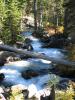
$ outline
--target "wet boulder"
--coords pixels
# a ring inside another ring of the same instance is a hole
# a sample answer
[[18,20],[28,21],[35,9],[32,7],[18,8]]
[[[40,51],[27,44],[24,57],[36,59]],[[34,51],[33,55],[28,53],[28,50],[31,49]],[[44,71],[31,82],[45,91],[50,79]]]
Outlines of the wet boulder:
[[22,72],[22,77],[26,79],[30,79],[30,78],[38,76],[40,74],[37,72],[32,70],[28,70],[24,72]]
[[62,48],[65,44],[65,39],[61,38],[63,39],[58,39],[52,40],[48,43],[45,44],[41,47],[46,48],[50,48],[48,47],[53,48]]
[[62,64],[63,65],[57,64],[55,67],[55,68],[58,72],[59,75],[64,77],[68,77],[72,78],[75,77],[75,68],[71,66],[64,65]]
[[6,59],[0,59],[0,66],[4,66],[5,62],[6,64]]
[[63,48],[61,47],[65,46],[69,44],[69,40],[67,40],[65,36],[63,35],[65,34],[57,34],[47,37],[43,38],[42,40],[44,43],[45,44],[41,47],[46,48]]
[[4,80],[5,76],[3,73],[0,73],[0,82]]
[[23,44],[22,48],[25,49],[29,50],[27,51],[32,51],[33,49],[32,45],[30,44],[25,44],[27,43]]
[[27,49],[28,51],[32,51],[33,49],[32,45],[28,44],[30,45],[27,45]]
[[28,38],[26,38],[24,42],[18,42],[17,40],[16,44],[18,48],[24,49],[29,51],[33,50],[33,48],[31,44],[32,41]]
[[[16,55],[17,56],[15,53],[6,51],[0,51],[0,66],[3,66],[4,64],[9,62],[10,61],[14,61],[16,59],[17,61],[16,57],[17,59]],[[18,59],[19,59],[20,58],[18,58]],[[10,60],[9,61],[9,59],[10,59]]]
[[22,91],[24,99],[28,99],[29,95],[29,91],[26,89],[22,90]]
[[29,38],[26,38],[24,42],[24,43],[29,44],[32,42]]
[[32,45],[31,44],[32,41],[28,38],[26,38],[22,46],[23,49],[27,49],[28,51],[32,51],[33,49]]
[[14,57],[10,56],[6,58],[6,61],[7,63],[17,61],[22,60],[18,57]]

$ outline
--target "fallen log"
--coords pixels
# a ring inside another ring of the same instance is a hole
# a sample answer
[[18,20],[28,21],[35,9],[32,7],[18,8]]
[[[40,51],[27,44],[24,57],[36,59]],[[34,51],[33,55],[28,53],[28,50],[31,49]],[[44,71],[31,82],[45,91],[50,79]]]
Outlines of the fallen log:
[[73,67],[75,67],[75,62],[70,61],[62,59],[59,59],[52,57],[47,56],[43,54],[37,52],[27,51],[20,49],[15,48],[7,45],[0,45],[0,50],[8,51],[16,53],[25,55],[30,56],[34,58],[37,58],[46,60],[51,61],[57,64],[61,64]]

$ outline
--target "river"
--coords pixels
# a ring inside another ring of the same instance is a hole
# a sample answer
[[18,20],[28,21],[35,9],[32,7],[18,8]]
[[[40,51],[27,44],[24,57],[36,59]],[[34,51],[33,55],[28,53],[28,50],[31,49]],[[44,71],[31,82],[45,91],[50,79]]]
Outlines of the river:
[[[60,77],[55,75],[56,74],[50,74],[49,70],[50,72],[50,70],[53,66],[52,67],[52,63],[51,61],[47,61],[42,59],[38,59],[30,58],[29,59],[20,61],[12,62],[3,66],[0,70],[0,72],[5,74],[5,78],[1,84],[2,86],[2,84],[6,86],[10,86],[14,85],[21,84],[27,87],[30,93],[29,92],[29,97],[31,97],[36,94],[37,96],[39,92],[41,94],[43,94],[44,93],[48,95],[49,93],[49,89],[46,88],[46,85],[48,82],[49,81],[55,80],[55,82],[59,81],[61,79]],[[53,48],[55,49],[51,48],[41,48],[42,44],[39,39],[36,38],[31,35],[31,33],[27,32],[28,33],[23,33],[23,36],[27,37],[31,40],[33,41],[31,43],[35,52],[44,53],[44,54],[49,56],[51,57],[55,57],[57,59],[63,59],[65,58],[64,53],[65,51],[64,50]],[[38,75],[37,77],[33,77],[30,79],[24,79],[21,74],[24,71],[29,70],[27,69],[31,70],[38,71],[42,70],[40,71],[45,72],[46,70],[46,73]]]

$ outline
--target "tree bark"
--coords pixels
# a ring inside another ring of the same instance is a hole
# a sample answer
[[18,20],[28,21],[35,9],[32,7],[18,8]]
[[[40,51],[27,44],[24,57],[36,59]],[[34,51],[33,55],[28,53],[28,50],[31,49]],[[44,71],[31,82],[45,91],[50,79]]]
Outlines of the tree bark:
[[37,30],[37,0],[33,0],[34,2],[34,31],[36,34]]
[[39,23],[39,27],[42,27],[42,16],[43,18],[42,14],[43,16],[42,4],[42,0],[40,0],[40,12]]
[[16,53],[25,55],[30,56],[35,58],[42,59],[54,62],[55,63],[60,64],[67,65],[67,67],[71,66],[71,67],[75,68],[75,62],[71,62],[67,60],[54,58],[52,57],[47,56],[43,54],[35,52],[27,51],[20,49],[19,49],[5,45],[0,45],[0,50],[8,51]]

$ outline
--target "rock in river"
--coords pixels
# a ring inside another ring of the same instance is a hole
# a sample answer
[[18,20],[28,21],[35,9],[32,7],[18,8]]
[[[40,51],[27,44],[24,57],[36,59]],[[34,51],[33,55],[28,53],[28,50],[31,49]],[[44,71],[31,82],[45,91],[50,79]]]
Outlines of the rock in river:
[[30,79],[30,78],[38,76],[40,74],[38,72],[31,70],[27,70],[26,72],[22,72],[22,77],[26,79]]
[[3,73],[0,73],[0,82],[4,80],[5,76]]

